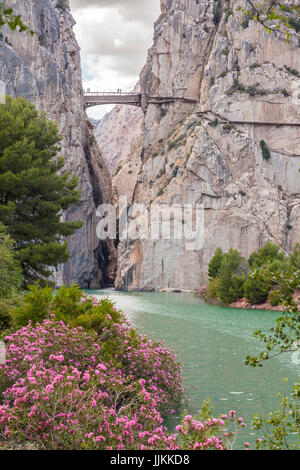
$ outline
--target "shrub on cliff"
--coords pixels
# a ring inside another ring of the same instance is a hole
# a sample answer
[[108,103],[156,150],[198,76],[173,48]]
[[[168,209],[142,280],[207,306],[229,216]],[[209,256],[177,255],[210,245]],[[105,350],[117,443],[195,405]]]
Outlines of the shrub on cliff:
[[56,125],[52,122],[47,120],[45,115],[37,112],[33,104],[23,98],[14,99],[8,96],[6,104],[0,105],[0,220],[7,228],[8,232],[15,241],[15,250],[17,259],[21,262],[24,277],[26,282],[30,283],[40,278],[47,278],[51,274],[49,266],[55,266],[66,261],[69,257],[66,243],[62,243],[63,238],[74,233],[82,224],[78,222],[64,222],[60,220],[62,211],[79,202],[80,196],[76,188],[78,179],[62,171],[64,164],[63,158],[56,156],[60,150],[59,144],[61,140]]

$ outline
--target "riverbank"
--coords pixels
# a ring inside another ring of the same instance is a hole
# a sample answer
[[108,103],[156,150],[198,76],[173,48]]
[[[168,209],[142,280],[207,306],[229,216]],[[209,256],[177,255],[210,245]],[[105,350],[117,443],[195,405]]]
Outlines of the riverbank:
[[[164,341],[167,346],[176,352],[179,361],[183,367],[185,398],[181,405],[165,422],[169,430],[174,430],[181,422],[182,414],[186,409],[192,416],[197,416],[204,400],[209,397],[216,408],[216,415],[222,414],[226,410],[234,409],[246,421],[247,427],[240,430],[235,448],[242,449],[245,441],[250,443],[251,449],[255,448],[256,437],[262,437],[251,429],[254,414],[262,415],[278,408],[278,399],[275,393],[280,392],[284,397],[289,391],[289,386],[298,380],[298,366],[293,364],[290,353],[265,363],[263,368],[253,368],[245,365],[246,355],[257,354],[261,351],[261,346],[253,335],[255,330],[260,329],[267,334],[274,325],[278,314],[271,311],[263,313],[257,310],[246,310],[206,304],[200,299],[191,294],[178,294],[139,292],[120,292],[113,289],[98,290],[86,292],[99,298],[108,297],[114,302],[116,307],[124,311],[129,322],[143,334],[155,341]],[[288,377],[288,384],[284,384],[281,379]]]
[[[225,306],[228,308],[254,310],[276,311],[280,312],[284,311],[284,307],[281,305],[276,306],[271,304],[269,300],[263,303],[257,304],[252,304],[248,302],[246,298],[241,298],[232,303]],[[205,296],[206,290],[203,288],[196,293],[196,297],[201,298],[208,305],[217,305],[222,306],[222,303],[216,299],[206,299]],[[295,290],[293,297],[294,302],[298,305],[298,310],[300,313],[300,290]]]

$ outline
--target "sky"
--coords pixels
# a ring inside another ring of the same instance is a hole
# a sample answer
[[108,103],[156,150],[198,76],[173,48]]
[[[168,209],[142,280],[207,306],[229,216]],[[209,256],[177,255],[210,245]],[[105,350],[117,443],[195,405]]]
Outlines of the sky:
[[[71,10],[76,22],[74,29],[77,40],[81,49],[81,57],[84,89],[94,91],[115,91],[120,88],[124,91],[131,91],[137,82],[139,74],[146,61],[147,52],[152,43],[153,31],[153,24],[160,14],[160,0],[70,0]],[[99,106],[88,110],[89,116],[99,120],[107,112],[111,110],[113,106]]]

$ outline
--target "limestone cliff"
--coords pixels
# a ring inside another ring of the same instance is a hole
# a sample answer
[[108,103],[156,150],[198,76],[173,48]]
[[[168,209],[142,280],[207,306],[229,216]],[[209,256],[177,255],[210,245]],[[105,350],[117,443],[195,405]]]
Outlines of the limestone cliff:
[[144,115],[141,109],[128,106],[116,106],[111,112],[104,116],[94,131],[102,156],[106,163],[112,175],[115,198],[117,203],[118,196],[126,196],[131,204],[136,183],[141,167],[141,158],[143,143],[143,131]]
[[207,265],[216,248],[220,246],[226,250],[231,247],[238,248],[245,257],[269,240],[278,244],[287,252],[300,240],[300,117],[300,54],[299,41],[293,30],[290,45],[279,32],[269,35],[262,26],[243,15],[239,7],[247,4],[242,0],[162,0],[162,13],[155,25],[153,45],[149,52],[147,63],[140,76],[142,92],[152,96],[172,96],[196,99],[198,103],[194,105],[178,101],[161,106],[149,104],[145,117],[142,167],[136,182],[134,202],[144,203],[149,207],[155,203],[204,205],[205,211],[204,249],[187,250],[183,240],[143,240],[122,242],[119,246],[119,263],[117,287],[123,289],[197,289],[207,278]]
[[48,118],[56,121],[63,137],[62,154],[65,158],[67,169],[78,176],[81,193],[81,201],[78,206],[70,208],[63,216],[68,220],[82,220],[84,224],[83,228],[70,237],[68,242],[71,259],[54,274],[57,284],[77,282],[83,287],[99,287],[112,282],[114,276],[115,250],[113,242],[101,243],[96,236],[96,209],[99,204],[112,201],[111,177],[101,156],[86,115],[84,107],[79,48],[73,33],[74,21],[70,13],[68,3],[55,0],[12,0],[8,2],[13,8],[16,14],[21,14],[24,22],[36,33],[32,36],[29,34],[12,32],[7,28],[2,29],[3,37],[0,41],[0,79],[6,83],[8,93],[15,97],[23,96],[29,99],[41,110],[45,111]]

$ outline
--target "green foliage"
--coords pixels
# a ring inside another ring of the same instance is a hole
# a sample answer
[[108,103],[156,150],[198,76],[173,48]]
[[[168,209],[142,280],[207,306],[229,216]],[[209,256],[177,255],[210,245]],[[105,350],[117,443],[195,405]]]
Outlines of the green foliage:
[[233,13],[231,9],[228,9],[225,14],[225,22],[227,23],[229,19],[229,18],[232,14]]
[[219,122],[218,118],[213,119],[215,120],[209,122],[208,125],[212,127],[218,127],[216,126],[220,123]]
[[[238,251],[230,249],[228,253],[224,253],[220,247],[216,251],[209,264],[208,269],[208,275],[210,278],[207,295],[207,300],[216,299],[220,300],[226,304],[231,303],[240,298],[245,297],[251,304],[256,304],[265,302],[272,287],[277,290],[286,289],[280,279],[275,283],[273,277],[275,272],[281,273],[283,279],[290,274],[293,269],[293,264],[298,267],[300,266],[300,245],[296,245],[295,249],[290,258],[287,258],[277,245],[268,242],[264,247],[250,256],[248,262],[242,257]],[[240,194],[245,195],[242,191]],[[270,297],[275,297],[275,294]]]
[[285,257],[284,253],[280,252],[280,247],[268,241],[259,251],[251,254],[248,260],[248,262],[251,268],[257,268],[263,266],[264,264],[273,262],[275,260],[283,261]]
[[251,0],[247,0],[248,6],[247,8],[241,8],[244,14],[248,16],[249,18],[258,22],[263,25],[266,31],[270,34],[273,32],[280,32],[285,35],[287,42],[290,42],[291,35],[290,30],[293,29],[298,33],[300,30],[300,18],[299,20],[300,8],[298,5],[288,5],[284,2],[279,0],[265,0],[259,1]]
[[220,279],[217,277],[210,279],[207,287],[207,291],[205,297],[206,300],[208,301],[213,300],[217,300],[219,299]]
[[245,275],[247,272],[247,263],[237,250],[230,249],[228,253],[223,253],[222,249],[219,246],[216,251],[209,264],[208,270],[208,274],[211,279],[209,282],[206,296],[207,300],[215,299],[219,299],[226,304],[231,303],[243,296],[243,286],[246,280]]
[[296,269],[300,269],[300,245],[298,242],[295,246],[294,250],[289,259],[292,266]]
[[0,28],[5,25],[8,25],[10,29],[14,31],[15,30],[20,32],[29,31],[32,36],[35,33],[31,30],[28,30],[28,28],[23,22],[20,15],[15,15],[12,8],[7,5],[5,1],[1,1],[3,2],[0,2]]
[[294,290],[299,288],[300,284],[300,271],[294,269],[292,265],[286,266],[282,270],[282,265],[278,268],[278,261],[274,261],[272,269],[269,265],[267,268],[263,267],[259,269],[256,275],[268,282],[273,286],[279,286],[280,298],[280,304],[284,306],[284,311],[278,319],[277,317],[276,324],[269,334],[264,334],[261,330],[255,331],[255,337],[259,339],[264,346],[264,350],[257,356],[248,356],[245,363],[254,367],[258,366],[262,366],[263,361],[284,353],[297,351],[297,346],[300,336],[300,317],[297,305],[293,299]]
[[11,292],[20,287],[22,280],[21,273],[21,269],[19,264],[15,258],[13,250],[14,243],[10,237],[6,232],[4,227],[0,222],[0,298],[8,296]]
[[222,56],[223,55],[228,56],[230,51],[229,52],[229,48],[227,47],[225,48],[221,51]]
[[224,255],[219,272],[220,283],[219,292],[219,296],[222,302],[226,304],[232,303],[242,296],[242,287],[245,281],[245,272],[247,272],[247,265],[246,261],[237,250],[230,249],[229,252]]
[[218,247],[215,252],[215,253],[210,262],[208,268],[208,276],[211,278],[215,278],[218,276],[221,266],[224,256],[224,254],[222,248]]
[[63,11],[66,11],[68,6],[68,5],[66,0],[58,0],[56,6],[59,9]]
[[300,18],[293,17],[288,19],[288,23],[297,33],[300,32]]
[[272,291],[271,291],[269,295],[269,302],[272,304],[270,305],[276,306],[280,305],[281,299],[280,292],[276,290]]
[[174,141],[168,142],[168,149],[171,150],[179,148],[181,145],[185,145],[186,141],[186,133],[182,134]]
[[262,439],[257,440],[257,450],[263,449],[274,450],[297,450],[300,446],[300,409],[299,405],[300,393],[300,383],[296,383],[293,388],[291,395],[289,397],[278,394],[280,401],[280,408],[266,416],[259,417],[256,415],[252,424],[254,430],[259,430],[266,429],[267,431]]
[[[21,306],[15,309],[12,313],[17,327],[26,326],[30,321],[33,325],[40,323],[51,315],[54,315],[56,319],[66,323],[84,327],[85,329],[94,330],[99,334],[105,326],[108,327],[110,323],[120,323],[122,318],[121,313],[115,309],[113,303],[108,299],[103,299],[95,306],[92,298],[87,298],[82,303],[83,293],[76,284],[70,287],[63,286],[57,291],[50,287],[42,287],[38,284],[28,287],[29,291],[24,298]],[[109,314],[111,320],[107,319]]]
[[226,133],[228,133],[236,127],[232,124],[228,123],[226,124],[224,124],[223,127],[223,131]]
[[252,304],[259,304],[265,302],[268,296],[271,286],[270,282],[265,280],[264,277],[259,275],[259,273],[251,273],[248,278],[244,285],[244,295],[247,300]]
[[244,85],[240,83],[238,79],[234,79],[233,82],[233,86],[232,84],[231,88],[225,93],[229,96],[233,95],[236,92],[241,91],[239,92],[243,92],[245,91],[245,87]]
[[122,166],[120,164],[115,171],[113,175],[113,176],[117,176],[120,171],[122,170]]
[[0,105],[0,220],[7,228],[8,232],[15,241],[16,257],[21,263],[25,281],[29,283],[40,278],[47,278],[50,274],[49,266],[57,266],[67,260],[69,256],[66,243],[62,243],[63,238],[73,234],[75,230],[82,226],[81,222],[61,222],[60,217],[62,211],[79,202],[80,194],[76,191],[77,177],[72,177],[66,172],[62,172],[64,160],[56,155],[60,150],[59,144],[61,140],[56,125],[52,122],[47,120],[45,115],[37,112],[33,104],[23,98],[14,99],[7,97],[6,105]]
[[167,113],[167,109],[166,109],[162,107],[160,109],[161,118],[165,117]]
[[23,294],[17,290],[15,290],[10,293],[8,297],[0,297],[0,340],[2,340],[12,327],[15,331],[15,325],[11,313],[17,306],[20,306],[23,300]]
[[285,89],[281,89],[281,93],[286,97],[289,97],[290,95],[290,93],[284,88]]

